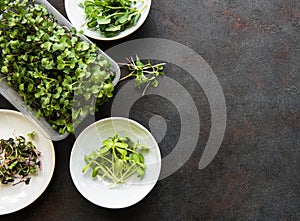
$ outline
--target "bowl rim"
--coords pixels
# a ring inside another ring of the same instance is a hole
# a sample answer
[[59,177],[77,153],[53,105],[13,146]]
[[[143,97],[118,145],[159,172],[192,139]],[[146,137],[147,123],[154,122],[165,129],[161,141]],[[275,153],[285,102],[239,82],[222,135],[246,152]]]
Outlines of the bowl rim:
[[[90,38],[101,41],[110,41],[119,40],[128,36],[137,31],[145,22],[150,13],[152,2],[152,0],[148,0],[147,4],[148,4],[144,10],[141,14],[142,16],[144,13],[144,17],[139,20],[136,25],[133,26],[123,31],[116,35],[111,37],[99,36],[94,36],[90,34],[86,34],[85,32],[82,34]],[[70,21],[73,26],[75,27],[74,24],[73,17],[71,16],[72,12],[70,8],[68,6],[68,2],[73,1],[71,0],[64,0],[66,14]],[[79,31],[82,28],[77,27]],[[93,31],[91,32],[95,32],[97,31]]]
[[[134,205],[142,200],[149,194],[156,184],[158,182],[161,171],[161,166],[162,162],[160,149],[158,144],[156,140],[149,130],[141,124],[138,122],[129,118],[123,117],[107,117],[94,122],[85,128],[77,137],[73,145],[70,156],[69,161],[69,167],[71,178],[78,192],[87,200],[96,205],[104,208],[115,209],[120,209],[129,207]],[[123,206],[115,206],[111,205],[109,206],[103,204],[105,203],[100,203],[95,201],[89,197],[87,193],[83,193],[79,183],[77,180],[75,173],[72,168],[74,153],[76,145],[78,145],[78,140],[82,136],[86,135],[86,131],[92,128],[93,127],[97,128],[97,125],[107,121],[116,121],[114,120],[119,120],[129,122],[127,123],[132,123],[145,132],[150,138],[154,143],[155,148],[157,149],[156,152],[157,155],[159,160],[158,162],[157,179],[155,176],[155,179],[149,183],[147,183],[149,187],[144,193],[140,199],[135,202],[132,203],[132,202],[127,205]]]

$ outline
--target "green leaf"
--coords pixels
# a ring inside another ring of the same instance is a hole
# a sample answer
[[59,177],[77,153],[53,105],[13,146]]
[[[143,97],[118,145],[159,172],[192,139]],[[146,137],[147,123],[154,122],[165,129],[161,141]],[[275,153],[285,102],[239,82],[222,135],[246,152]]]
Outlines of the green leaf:
[[117,142],[113,144],[115,145],[115,146],[126,149],[128,146],[128,144],[119,142]]
[[129,13],[128,9],[127,11],[126,9],[126,13],[118,18],[117,23],[118,21],[121,25],[122,24],[128,21]]
[[57,67],[58,70],[60,70],[64,69],[66,65],[64,64],[58,64]]
[[16,22],[14,18],[9,18],[8,21],[7,25],[10,27],[12,27],[16,25]]
[[90,169],[91,164],[89,163],[83,167],[81,171],[83,174],[89,167]]
[[140,152],[139,157],[139,162],[144,163],[144,157]]
[[45,66],[49,63],[49,58],[42,58],[41,63],[44,67]]
[[141,16],[141,14],[137,14],[136,17],[135,15],[132,21],[132,26],[135,26]]
[[62,87],[59,87],[55,90],[57,91],[55,95],[53,97],[54,99],[58,99],[59,98],[62,91]]
[[137,163],[141,161],[140,160],[139,154],[133,153],[132,152],[132,156],[133,160]]
[[35,114],[36,117],[39,118],[40,118],[42,114],[41,111],[42,110],[37,110]]
[[90,45],[88,42],[84,41],[83,43],[82,41],[82,51],[85,51],[89,49]]
[[80,113],[80,116],[84,118],[85,117],[88,115],[88,110],[84,109],[82,109]]
[[9,44],[12,49],[17,49],[18,48],[20,44],[19,40],[12,40],[12,42],[11,40]]
[[34,87],[34,84],[30,83],[29,82],[27,89],[28,92],[32,92]]
[[15,161],[11,164],[9,166],[9,170],[11,170],[18,164],[18,160]]
[[101,143],[105,146],[110,147],[113,145],[113,141],[111,140],[107,140],[109,139],[105,140]]
[[105,146],[105,147],[100,148],[98,152],[97,150],[97,154],[99,155],[103,155],[107,153],[111,148],[109,146]]
[[111,25],[113,26],[110,26],[106,28],[105,27],[105,31],[110,32],[115,32],[121,30],[121,25],[116,25],[118,26]]
[[58,43],[54,43],[56,44],[53,44],[52,48],[54,52],[58,50],[59,50],[60,46]]
[[33,131],[32,132],[27,134],[27,136],[31,141],[34,140],[36,133],[37,132]]
[[7,66],[2,66],[1,71],[3,73],[8,73],[8,69]]
[[123,155],[126,156],[127,155],[127,151],[125,149],[117,148],[115,149]]
[[24,83],[23,83],[19,85],[19,89],[20,91],[24,91]]
[[139,167],[137,167],[136,170],[139,178],[143,178],[145,174],[145,170],[143,168]]
[[111,21],[111,19],[103,17],[104,16],[98,16],[97,19],[97,23],[100,25],[109,24]]
[[57,102],[57,104],[53,106],[54,110],[58,110],[56,111],[60,110],[60,106]]
[[52,44],[52,43],[48,41],[48,42],[43,43],[41,46],[41,47],[46,49],[46,50],[50,51]]
[[100,167],[95,167],[92,172],[92,176],[93,178],[97,176],[99,168]]
[[157,80],[156,79],[152,81],[151,85],[154,87],[158,87],[158,83],[159,84]]
[[69,133],[73,133],[74,131],[73,124],[71,123],[67,125],[67,132]]

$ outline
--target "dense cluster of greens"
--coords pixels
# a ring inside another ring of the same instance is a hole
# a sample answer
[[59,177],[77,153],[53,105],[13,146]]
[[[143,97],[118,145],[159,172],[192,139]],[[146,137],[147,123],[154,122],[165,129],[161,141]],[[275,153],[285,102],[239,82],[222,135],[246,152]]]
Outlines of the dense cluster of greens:
[[125,30],[135,25],[138,21],[141,15],[141,12],[145,9],[146,5],[141,9],[139,11],[135,6],[137,2],[136,0],[85,0],[83,4],[79,5],[84,8],[86,20],[87,27],[92,30],[98,31],[102,34],[107,37],[111,37],[116,35]]
[[[39,159],[40,153],[36,148],[31,141],[26,141],[23,136],[18,136],[18,137],[6,139],[0,139],[0,182],[3,184],[7,184],[14,181],[15,179],[19,179],[19,181],[13,185],[23,182],[29,184],[31,178],[28,175],[37,173],[40,170],[41,162]],[[32,134],[28,135],[32,137]]]
[[145,174],[146,166],[144,163],[144,157],[142,152],[150,150],[148,148],[138,142],[134,143],[130,138],[126,137],[119,136],[116,134],[112,137],[110,137],[102,142],[103,146],[100,148],[92,152],[89,156],[85,156],[85,160],[87,164],[82,170],[84,173],[88,168],[92,168],[92,177],[100,176],[101,178],[110,182],[115,185],[124,183],[131,175],[136,174],[139,178],[143,178]]
[[[81,40],[74,29],[68,30],[57,23],[52,14],[50,14],[44,6],[36,3],[32,0],[6,0],[5,11],[0,19],[0,69],[1,79],[6,81],[8,85],[16,89],[29,107],[37,111],[36,116],[46,118],[50,125],[61,134],[74,131],[73,124],[79,117],[83,118],[94,111],[95,106],[93,102],[97,102],[96,106],[101,104],[113,96],[112,92],[114,88],[111,82],[114,77],[110,62],[100,54],[96,45]],[[76,91],[76,99],[73,98]],[[72,109],[74,110],[72,119]]]
[[13,2],[15,0],[1,0],[0,3],[0,14],[2,14],[6,9],[9,3]]

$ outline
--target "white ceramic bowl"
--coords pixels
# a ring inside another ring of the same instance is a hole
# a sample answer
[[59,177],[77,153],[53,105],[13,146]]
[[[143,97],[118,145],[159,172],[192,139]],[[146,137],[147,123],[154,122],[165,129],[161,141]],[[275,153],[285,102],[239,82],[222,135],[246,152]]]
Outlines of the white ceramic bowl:
[[83,3],[85,1],[83,0],[65,0],[65,7],[66,13],[69,19],[72,24],[78,31],[81,30],[83,31],[85,35],[94,39],[107,41],[120,39],[125,37],[136,31],[145,21],[149,13],[151,6],[151,0],[144,0],[144,4],[138,3],[137,5],[137,9],[142,9],[146,4],[146,8],[142,11],[141,16],[138,21],[136,25],[127,29],[115,36],[111,37],[106,37],[102,35],[97,31],[89,30],[85,24],[86,20],[85,21],[85,16],[84,9],[79,6],[79,3]]
[[16,111],[0,109],[0,124],[1,128],[0,133],[0,138],[7,139],[16,136],[22,136],[27,138],[27,134],[35,130],[36,134],[32,142],[41,153],[40,159],[41,161],[41,170],[38,174],[34,175],[30,175],[31,179],[29,184],[21,183],[14,186],[13,187],[11,183],[7,184],[0,184],[0,215],[11,213],[19,210],[29,205],[35,201],[45,190],[50,182],[54,171],[55,161],[55,156],[54,149],[52,141],[45,136],[43,132],[39,126],[34,124],[28,117],[21,113]]
[[[156,183],[159,177],[161,166],[161,157],[159,148],[154,138],[148,130],[140,124],[127,118],[115,117],[111,117],[96,122],[89,126],[79,135],[74,144],[70,158],[70,171],[73,182],[80,193],[89,201],[99,206],[107,208],[115,208],[113,209],[128,207],[140,201],[149,193]],[[143,179],[137,179],[135,175],[131,176],[125,184],[114,186],[110,186],[99,178],[97,179],[91,177],[91,170],[89,169],[84,173],[82,173],[82,169],[86,164],[83,156],[88,155],[96,149],[102,146],[102,141],[114,135],[116,132],[120,136],[129,136],[134,142],[138,141],[150,148],[150,152],[144,154],[145,162],[147,168]]]

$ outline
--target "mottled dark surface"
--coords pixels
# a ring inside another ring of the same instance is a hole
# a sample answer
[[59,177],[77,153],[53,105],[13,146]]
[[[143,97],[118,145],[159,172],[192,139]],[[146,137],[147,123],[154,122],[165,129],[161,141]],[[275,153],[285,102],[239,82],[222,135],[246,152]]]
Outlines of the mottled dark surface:
[[[166,75],[175,79],[185,87],[195,101],[201,120],[201,132],[197,146],[190,158],[183,167],[167,178],[159,181],[147,197],[137,204],[126,209],[115,210],[105,209],[94,205],[81,196],[74,186],[69,173],[69,156],[76,137],[70,136],[61,142],[54,142],[56,154],[56,166],[52,181],[42,196],[29,206],[15,213],[0,217],[1,221],[12,220],[141,220],[300,220],[300,153],[299,132],[300,101],[299,97],[300,51],[300,4],[298,0],[278,0],[274,1],[198,0],[153,0],[149,17],[140,29],[125,39],[112,42],[95,42],[104,50],[118,44],[129,40],[148,37],[169,39],[183,44],[191,48],[203,57],[213,69],[224,91],[227,108],[227,128],[221,148],[214,160],[203,170],[198,169],[199,160],[207,141],[210,129],[210,113],[207,100],[200,86],[183,71],[171,65],[166,67]],[[145,96],[131,109],[131,117],[147,125],[147,121],[153,112],[158,113],[161,106],[161,115],[169,117],[167,134],[160,144],[162,155],[167,155],[178,138],[178,116],[174,107],[156,96]],[[110,115],[110,102],[96,115],[99,119]],[[49,0],[65,16],[63,0]],[[0,108],[14,109],[4,98],[0,96]]]

